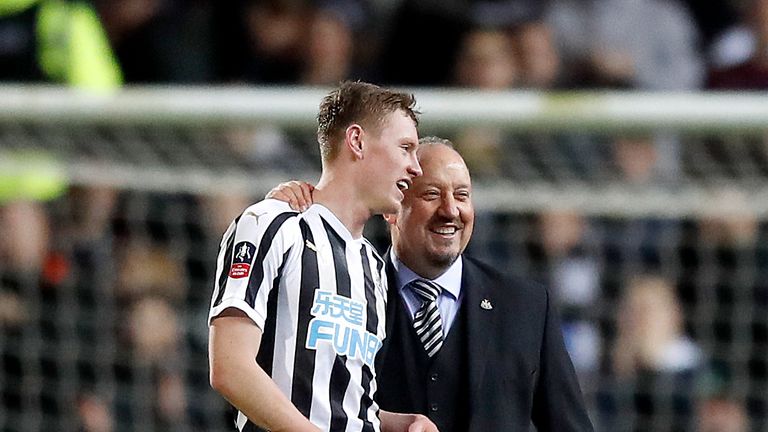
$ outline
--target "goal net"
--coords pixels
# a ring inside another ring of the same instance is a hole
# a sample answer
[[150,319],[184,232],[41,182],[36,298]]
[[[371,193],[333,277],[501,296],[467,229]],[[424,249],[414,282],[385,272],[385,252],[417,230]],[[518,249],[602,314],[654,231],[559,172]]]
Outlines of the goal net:
[[[604,94],[474,93],[458,91],[414,89],[423,115],[419,134],[449,137],[466,159],[473,176],[476,225],[468,252],[507,272],[539,281],[552,289],[562,316],[563,332],[597,431],[698,431],[718,421],[741,425],[745,431],[768,428],[768,106],[763,97],[732,94]],[[277,183],[290,179],[318,180],[319,156],[314,137],[314,115],[325,88],[138,88],[111,95],[92,95],[45,87],[0,87],[0,430],[231,431],[232,414],[224,400],[208,387],[207,320],[218,243],[230,220]],[[383,222],[373,221],[366,233],[383,252],[389,242]]]

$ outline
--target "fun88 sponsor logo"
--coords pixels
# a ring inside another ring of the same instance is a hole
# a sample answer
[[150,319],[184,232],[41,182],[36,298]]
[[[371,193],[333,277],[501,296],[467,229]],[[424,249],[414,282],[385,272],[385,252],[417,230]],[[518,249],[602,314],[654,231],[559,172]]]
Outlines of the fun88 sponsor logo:
[[375,335],[365,330],[363,315],[365,308],[363,303],[343,296],[337,295],[332,292],[316,290],[311,313],[314,317],[310,322],[306,343],[306,348],[316,350],[320,343],[331,344],[337,354],[361,360],[370,367],[372,367],[376,354],[383,344]]

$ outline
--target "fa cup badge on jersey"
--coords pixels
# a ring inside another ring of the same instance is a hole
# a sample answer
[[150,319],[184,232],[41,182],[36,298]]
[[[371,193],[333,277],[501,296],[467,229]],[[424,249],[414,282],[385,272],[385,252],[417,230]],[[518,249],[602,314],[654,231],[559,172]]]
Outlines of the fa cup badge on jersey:
[[238,279],[248,277],[250,273],[251,265],[253,259],[256,251],[255,245],[247,241],[242,241],[234,247],[235,254],[232,265],[231,264],[229,275],[230,278]]
[[493,309],[492,303],[491,303],[489,299],[483,299],[480,304],[480,307],[485,310],[489,310]]

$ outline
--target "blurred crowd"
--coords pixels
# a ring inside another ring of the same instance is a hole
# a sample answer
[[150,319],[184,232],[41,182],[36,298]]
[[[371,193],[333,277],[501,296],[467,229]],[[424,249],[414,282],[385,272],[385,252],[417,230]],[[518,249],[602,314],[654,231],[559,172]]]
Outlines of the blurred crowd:
[[[768,0],[231,0],[0,0],[0,81],[57,83],[98,88],[137,84],[333,85],[344,79],[361,79],[387,85],[446,86],[481,89],[613,89],[672,90],[768,88]],[[56,430],[93,432],[226,430],[231,413],[208,385],[206,320],[219,241],[231,219],[257,197],[225,189],[214,195],[139,191],[92,185],[57,187],[32,176],[0,175],[0,431]],[[746,432],[768,427],[768,224],[751,211],[741,190],[724,189],[720,193],[710,216],[594,215],[556,204],[542,212],[481,211],[470,253],[554,287],[564,318],[564,333],[598,431],[654,431]],[[457,129],[451,136],[478,183],[504,179],[523,185],[537,181],[556,185],[619,186],[629,194],[655,188],[674,190],[687,181],[766,182],[768,157],[765,135],[726,143],[719,137],[682,137],[667,132],[619,135],[523,133],[483,127]],[[218,148],[207,156],[211,165],[237,163],[254,172],[266,167],[295,173],[313,167],[314,141],[265,124],[202,138]],[[123,151],[103,136],[97,146],[86,142],[75,157],[145,163],[143,150]],[[175,132],[158,131],[153,155],[162,159],[195,139],[165,150],[162,143]],[[389,238],[381,222],[368,233],[379,247]]]
[[[594,88],[629,88],[653,90],[726,89],[760,89],[768,86],[768,2],[761,0],[550,0],[239,0],[223,2],[203,0],[0,0],[0,80],[84,83],[83,75],[99,75],[95,81],[134,84],[232,84],[333,85],[344,79],[359,79],[388,85],[555,89]],[[70,26],[78,36],[60,38]],[[68,61],[87,65],[65,65]]]
[[[96,186],[73,186],[46,200],[22,195],[0,202],[0,428],[4,431],[56,430],[98,432],[125,431],[228,431],[232,413],[208,385],[206,319],[220,238],[230,220],[257,197],[223,191],[213,195],[130,191]],[[555,205],[549,210],[534,213],[481,210],[470,254],[553,287],[563,316],[563,332],[598,431],[673,431],[740,432],[764,430],[768,424],[768,360],[768,225],[744,208],[725,214],[697,217],[590,215]],[[389,238],[382,220],[366,233],[383,250]],[[733,206],[740,196],[724,196],[722,205]]]
[[[52,201],[42,202],[23,197],[0,203],[0,389],[0,431],[52,430],[101,432],[130,430],[141,431],[193,431],[224,430],[226,412],[224,402],[212,393],[208,384],[206,319],[213,271],[211,258],[216,252],[223,221],[199,207],[193,208],[194,198],[177,195],[132,194],[102,187],[72,187]],[[229,213],[222,197],[218,211]]]

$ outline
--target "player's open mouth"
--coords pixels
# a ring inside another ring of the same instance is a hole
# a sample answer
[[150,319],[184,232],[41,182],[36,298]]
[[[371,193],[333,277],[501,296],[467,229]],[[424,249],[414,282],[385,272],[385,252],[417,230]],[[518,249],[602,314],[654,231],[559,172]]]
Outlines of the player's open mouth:
[[410,187],[410,182],[401,179],[396,182],[397,187],[402,191],[405,191],[409,189]]

